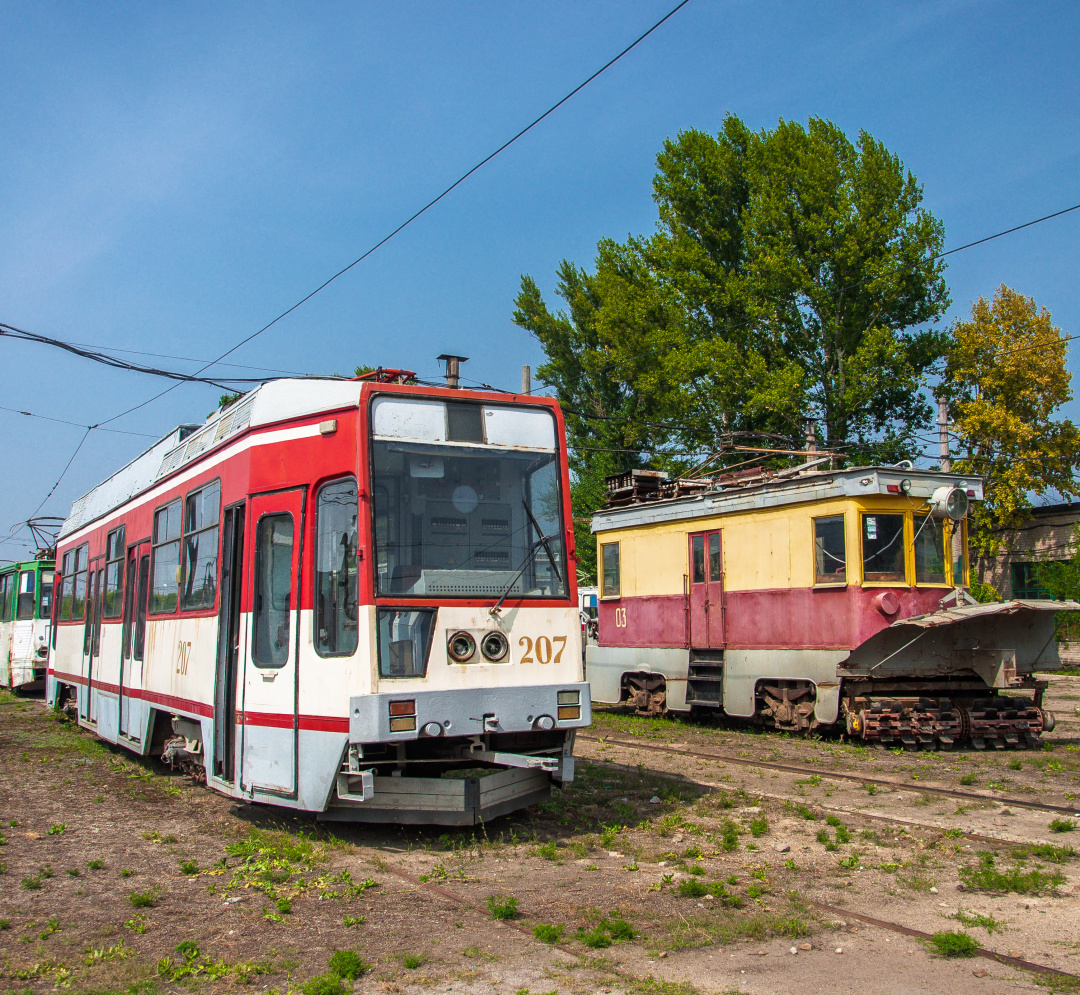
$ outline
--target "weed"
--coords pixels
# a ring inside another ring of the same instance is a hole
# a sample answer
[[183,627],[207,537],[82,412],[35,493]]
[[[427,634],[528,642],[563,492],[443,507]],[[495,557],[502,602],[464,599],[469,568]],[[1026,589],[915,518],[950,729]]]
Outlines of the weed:
[[786,869],[792,871],[796,871],[797,867],[794,860],[791,858],[785,859],[784,865]]
[[131,955],[132,951],[126,948],[122,939],[118,944],[107,947],[93,948],[88,950],[85,962],[87,966],[93,966],[100,963],[123,959]]
[[756,882],[749,885],[746,890],[747,896],[752,899],[755,899],[766,893],[767,889],[761,884]]
[[847,857],[840,860],[840,866],[849,869],[853,869],[858,868],[861,864],[861,856],[856,853],[852,853]]
[[78,868],[66,868],[66,874],[71,877],[80,877],[80,872]]
[[419,968],[423,964],[425,963],[425,958],[418,955],[410,955],[408,954],[403,956],[403,963],[404,967],[411,970]]
[[604,827],[600,837],[600,842],[603,847],[608,848],[614,845],[616,837],[623,827],[612,825]]
[[842,825],[841,819],[834,814],[828,814],[826,817],[826,825],[833,827],[838,827]]
[[343,919],[343,926],[350,927],[361,925],[365,921],[366,917],[363,915],[355,916],[348,914],[346,914]]
[[136,908],[148,908],[152,907],[156,904],[158,893],[156,888],[153,887],[143,892],[132,890],[129,894],[129,899],[132,906]]
[[58,835],[62,834],[66,831],[67,825],[62,823],[54,822],[46,832],[46,835]]
[[181,861],[179,866],[182,873],[191,876],[198,875],[199,872],[198,863],[194,859]]
[[868,795],[872,796],[876,794],[878,789],[877,785],[871,782],[866,782],[863,784],[863,788]]
[[331,956],[328,963],[328,973],[344,979],[356,980],[365,972],[371,970],[371,965],[367,963],[354,951],[336,951]]
[[683,856],[690,859],[695,859],[703,857],[703,852],[700,846],[694,845],[685,850]]
[[1055,818],[1049,823],[1049,827],[1052,832],[1059,833],[1070,832],[1076,830],[1076,824],[1073,820],[1062,818]]
[[1015,771],[1023,770],[1023,764],[1021,760],[1017,758],[1009,762],[1008,768]]
[[977,780],[977,774],[973,772],[963,775],[959,780],[960,784],[967,786],[970,786],[975,784]]
[[696,878],[692,878],[682,881],[678,886],[678,893],[684,897],[697,898],[702,897],[710,891],[705,884]]
[[769,827],[768,819],[763,813],[759,813],[752,818],[749,824],[751,834],[755,837],[760,837],[768,833]]
[[141,935],[146,932],[150,921],[143,914],[137,914],[136,916],[128,920],[124,923],[125,927],[134,932]]
[[738,849],[738,827],[730,820],[725,820],[721,832],[721,843],[722,849],[726,852],[730,852]]
[[558,849],[556,841],[552,840],[537,847],[536,851],[537,855],[544,859],[551,861],[557,861],[559,856]]
[[533,929],[533,934],[535,938],[545,943],[554,944],[559,942],[565,929],[565,925],[543,924],[537,924]]
[[463,956],[473,959],[481,959],[494,962],[499,960],[498,955],[485,950],[477,945],[471,945],[463,950]]
[[688,873],[695,876],[704,876],[706,872],[705,868],[700,865],[694,865],[688,868]]
[[54,915],[47,920],[45,929],[39,934],[39,939],[44,940],[50,935],[60,929],[60,925],[58,917]]
[[929,941],[938,954],[947,958],[975,956],[978,950],[978,943],[963,931],[949,931],[940,931],[934,934]]
[[613,941],[610,935],[605,931],[599,927],[593,930],[589,931],[582,929],[578,930],[577,937],[585,946],[591,949],[600,949],[610,947]]
[[504,898],[493,895],[486,898],[486,904],[493,919],[500,920],[513,920],[519,916],[518,907],[518,898],[511,896]]
[[966,912],[962,907],[950,917],[965,926],[970,927],[980,927],[986,929],[989,935],[996,931],[1000,933],[1003,932],[1003,925],[991,916]]
[[121,869],[120,874],[121,878],[127,878],[133,875],[135,873],[130,869],[126,869]]
[[104,861],[98,859],[94,859],[88,862],[87,866],[89,870],[102,870],[105,866]]
[[818,817],[816,813],[806,805],[800,804],[795,806],[796,813],[807,821],[816,821]]
[[10,921],[7,919],[0,919],[0,931],[4,931],[10,929]]

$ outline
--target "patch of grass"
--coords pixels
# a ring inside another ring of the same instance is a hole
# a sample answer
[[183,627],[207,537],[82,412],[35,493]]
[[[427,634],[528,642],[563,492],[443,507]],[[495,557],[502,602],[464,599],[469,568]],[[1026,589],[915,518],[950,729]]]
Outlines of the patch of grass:
[[760,837],[768,833],[769,829],[769,825],[767,817],[762,813],[758,813],[750,820],[749,827],[751,833],[755,838]]
[[100,859],[94,859],[88,862],[87,866],[89,870],[102,870],[105,866],[104,861]]
[[1023,765],[1022,761],[1018,758],[1009,761],[1008,768],[1015,771],[1023,770]]
[[138,914],[131,919],[127,920],[124,924],[126,928],[140,935],[146,932],[149,924],[147,917],[141,914]]
[[155,906],[158,896],[157,888],[152,887],[146,891],[140,892],[133,889],[129,894],[129,900],[132,906],[136,908],[149,908]]
[[977,927],[984,928],[991,936],[994,932],[1003,933],[1003,925],[991,916],[966,912],[962,907],[950,917],[968,927]]
[[982,853],[978,864],[961,866],[958,872],[962,884],[970,890],[1002,893],[1007,892],[1014,892],[1022,894],[1034,894],[1046,891],[1050,891],[1066,881],[1065,875],[1057,870],[1049,874],[1037,869],[1027,870],[1020,864],[1003,872],[995,866],[995,857],[989,853]]
[[193,876],[198,874],[199,870],[197,862],[194,860],[185,860],[180,862],[179,866],[181,871],[183,874]]
[[726,852],[732,852],[738,848],[738,827],[730,820],[725,820],[721,830],[721,847]]
[[71,877],[80,877],[80,870],[77,868],[66,868],[66,874]]
[[869,782],[865,782],[862,786],[868,795],[872,796],[877,793],[878,787],[875,783]]
[[557,861],[559,857],[557,843],[553,839],[537,847],[536,850],[537,855],[544,859],[551,861]]
[[679,921],[671,924],[667,946],[675,950],[728,944],[743,941],[762,942],[775,937],[798,939],[813,935],[813,921],[801,905],[794,902],[786,912],[763,910],[751,915],[722,908],[696,916],[680,917]]
[[351,927],[360,925],[365,921],[366,917],[362,915],[357,916],[346,914],[343,919],[343,925],[347,927]]
[[930,938],[929,942],[937,953],[945,958],[968,957],[975,956],[978,950],[978,943],[964,931],[938,931]]
[[518,918],[518,899],[513,896],[504,897],[492,895],[486,899],[486,904],[493,919],[500,920],[512,920]]
[[0,931],[2,931],[10,929],[10,921],[7,919],[0,919]]
[[127,878],[133,875],[135,873],[130,869],[126,869],[121,869],[120,874],[121,878]]
[[977,774],[973,772],[964,775],[958,780],[961,785],[969,786],[974,785],[977,781]]
[[46,831],[46,835],[59,835],[64,833],[67,828],[66,824],[55,822],[53,822],[49,829]]
[[327,973],[312,978],[302,984],[299,989],[302,995],[346,995],[346,989],[342,978],[335,974]]
[[703,852],[700,846],[694,845],[685,850],[683,856],[690,859],[697,859],[703,857]]
[[706,876],[706,869],[700,865],[694,865],[688,868],[688,873],[695,876]]
[[550,944],[554,944],[559,942],[565,930],[565,925],[541,924],[534,925],[533,932],[534,937],[542,942]]
[[1049,844],[1029,844],[1014,849],[1011,854],[1016,861],[1023,861],[1033,856],[1054,863],[1064,863],[1076,857],[1076,850],[1071,846],[1056,846]]
[[1076,824],[1072,819],[1056,818],[1049,823],[1049,829],[1053,832],[1058,833],[1071,832],[1076,829]]
[[587,947],[591,949],[603,949],[611,946],[613,941],[610,935],[605,931],[599,928],[588,931],[580,928],[576,935],[579,940]]
[[425,963],[425,959],[424,956],[407,954],[403,956],[403,964],[405,968],[412,970],[417,969]]
[[366,972],[372,969],[371,965],[367,963],[355,951],[335,951],[331,956],[328,963],[328,973],[337,977],[355,981]]

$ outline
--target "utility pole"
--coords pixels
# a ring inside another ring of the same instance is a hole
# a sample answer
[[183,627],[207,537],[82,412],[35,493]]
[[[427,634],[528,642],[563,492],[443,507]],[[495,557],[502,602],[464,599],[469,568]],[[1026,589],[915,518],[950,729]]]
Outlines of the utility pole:
[[804,463],[810,463],[814,459],[813,454],[817,453],[816,435],[814,423],[808,420],[806,424],[805,441],[805,447],[807,454]]
[[940,471],[944,473],[951,473],[951,460],[949,442],[949,433],[947,403],[944,399],[938,398],[938,417],[937,422],[939,429],[940,459]]
[[529,365],[523,365],[522,370],[522,387],[521,391],[523,395],[531,395],[531,369]]

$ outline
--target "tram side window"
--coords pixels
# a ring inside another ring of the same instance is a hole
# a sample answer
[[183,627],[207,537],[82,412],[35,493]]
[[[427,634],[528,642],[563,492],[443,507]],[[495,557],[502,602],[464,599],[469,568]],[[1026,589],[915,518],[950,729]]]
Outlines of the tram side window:
[[815,584],[840,584],[846,582],[846,555],[845,520],[843,515],[814,518],[815,560]]
[[39,610],[38,617],[42,619],[50,619],[52,614],[53,606],[54,576],[54,571],[50,570],[43,570],[40,576]]
[[315,574],[315,649],[320,656],[352,655],[358,646],[358,579],[356,558],[358,511],[357,485],[354,478],[329,483],[319,490],[317,505],[317,540]]
[[945,539],[945,528],[942,520],[929,516],[915,518],[914,523],[916,534],[914,544],[916,582],[924,584],[946,584]]
[[216,600],[218,564],[218,548],[220,509],[220,482],[215,482],[187,496],[184,529],[184,558],[182,608],[186,610],[212,608]]
[[11,586],[12,574],[6,574],[0,577],[0,622],[6,621],[10,620],[11,608]]
[[123,562],[126,554],[125,537],[125,527],[121,526],[108,534],[106,544],[105,586],[102,615],[106,618],[117,618],[121,615],[123,580]]
[[62,561],[62,568],[60,590],[60,608],[58,617],[60,621],[70,620],[72,616],[73,584],[74,580],[74,551],[69,551],[64,554]]
[[904,537],[904,515],[862,515],[863,581],[906,583]]
[[149,609],[150,613],[163,613],[175,611],[178,599],[180,554],[181,503],[179,499],[155,511],[153,531],[153,579]]
[[33,619],[34,613],[35,575],[33,571],[26,571],[19,574],[16,613],[16,620],[22,620]]
[[602,578],[601,597],[618,597],[620,593],[620,543],[615,543],[601,544]]
[[288,662],[292,601],[292,578],[293,520],[290,514],[265,515],[258,523],[256,539],[253,659],[258,667],[282,667]]
[[950,550],[951,572],[951,585],[958,587],[968,586],[967,540],[966,521],[954,523],[949,523],[947,538]]

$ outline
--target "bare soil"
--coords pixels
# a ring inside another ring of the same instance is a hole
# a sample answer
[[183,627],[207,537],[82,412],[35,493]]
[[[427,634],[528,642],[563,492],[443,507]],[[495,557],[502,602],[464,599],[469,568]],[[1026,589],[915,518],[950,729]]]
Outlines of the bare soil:
[[[980,958],[943,958],[928,944],[815,907],[820,902],[923,930],[967,932],[979,945],[1080,975],[1080,863],[1063,850],[1080,832],[1051,832],[1046,814],[995,802],[996,795],[1068,803],[1080,794],[1079,724],[1065,710],[1080,700],[1080,678],[1059,678],[1053,688],[1059,721],[1048,752],[901,754],[710,725],[600,712],[593,734],[811,765],[807,776],[580,740],[579,779],[550,803],[471,831],[344,826],[234,802],[58,720],[39,700],[0,695],[0,990],[39,993],[296,992],[331,995],[336,978],[313,987],[338,951],[356,951],[369,968],[337,989],[351,992],[559,993],[608,992],[614,995],[693,995],[708,992],[927,992],[1080,991],[1080,982],[1056,981]],[[980,849],[993,854],[993,867],[1035,892],[960,890],[962,867],[986,867]],[[971,773],[984,801],[968,804],[920,793],[925,784],[956,786]],[[911,786],[869,794],[860,783],[829,779],[829,771],[858,771]],[[490,908],[515,898],[517,917],[500,922]],[[534,937],[535,926],[554,926],[557,946]],[[1039,842],[1059,848],[1048,857],[1017,846]],[[986,847],[963,839],[958,830],[997,838]]]

